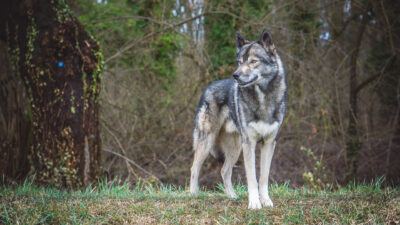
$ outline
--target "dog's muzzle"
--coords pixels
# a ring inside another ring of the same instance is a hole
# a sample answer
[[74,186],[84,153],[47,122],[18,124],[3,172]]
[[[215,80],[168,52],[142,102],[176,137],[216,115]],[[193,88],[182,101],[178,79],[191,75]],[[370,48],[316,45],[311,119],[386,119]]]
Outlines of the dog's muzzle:
[[236,80],[238,80],[240,76],[240,73],[236,72],[234,73],[233,74],[233,78]]
[[245,87],[254,83],[258,80],[258,77],[254,77],[254,78],[247,82],[243,82],[239,80],[237,80],[239,85],[240,86]]

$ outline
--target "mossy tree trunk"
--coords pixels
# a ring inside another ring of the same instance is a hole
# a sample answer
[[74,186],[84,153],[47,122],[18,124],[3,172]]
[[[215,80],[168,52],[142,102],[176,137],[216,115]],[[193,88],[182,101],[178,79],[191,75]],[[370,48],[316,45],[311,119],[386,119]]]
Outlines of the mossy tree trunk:
[[64,1],[32,0],[5,0],[0,3],[0,17],[1,39],[7,43],[11,62],[15,72],[24,82],[29,103],[32,123],[32,143],[29,149],[28,157],[31,163],[31,172],[35,173],[37,181],[44,184],[49,184],[59,187],[77,187],[89,184],[92,180],[97,179],[100,172],[100,155],[101,143],[99,133],[98,95],[100,88],[102,65],[102,57],[98,45],[88,34],[72,15]]

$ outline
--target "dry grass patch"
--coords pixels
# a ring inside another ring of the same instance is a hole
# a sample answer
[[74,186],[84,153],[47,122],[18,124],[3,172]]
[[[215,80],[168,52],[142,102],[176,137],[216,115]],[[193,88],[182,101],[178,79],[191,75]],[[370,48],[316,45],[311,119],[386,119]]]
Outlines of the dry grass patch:
[[30,184],[10,188],[6,187],[0,188],[0,224],[291,224],[295,223],[310,224],[398,224],[400,219],[400,190],[396,188],[382,188],[378,185],[365,185],[351,186],[332,191],[314,191],[306,188],[292,189],[285,185],[273,185],[270,193],[276,207],[253,211],[247,210],[247,192],[245,186],[241,185],[236,187],[236,192],[240,195],[238,200],[228,200],[222,191],[202,191],[198,197],[192,197],[183,188],[167,187],[155,188],[139,186],[132,189],[127,185],[104,185],[80,191],[62,191],[49,188],[37,187]]

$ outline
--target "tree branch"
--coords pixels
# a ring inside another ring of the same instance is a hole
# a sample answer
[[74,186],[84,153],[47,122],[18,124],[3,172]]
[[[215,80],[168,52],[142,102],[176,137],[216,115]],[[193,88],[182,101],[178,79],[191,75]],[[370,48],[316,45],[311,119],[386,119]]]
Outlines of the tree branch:
[[139,19],[151,21],[151,22],[159,24],[163,24],[165,25],[166,23],[161,22],[154,19],[150,17],[140,16],[135,15],[131,16],[123,16],[108,18],[100,19],[88,22],[89,23],[84,24],[85,26],[91,24],[95,24],[104,22],[117,20],[130,19]]
[[360,84],[356,87],[355,92],[356,94],[364,88],[370,83],[377,79],[378,78],[384,75],[386,69],[392,65],[396,58],[396,55],[392,55],[387,61],[383,67],[380,72],[370,77],[365,80]]
[[137,44],[157,34],[162,33],[168,30],[184,24],[202,17],[208,14],[208,12],[204,12],[204,13],[198,15],[184,20],[174,24],[168,26],[160,30],[153,32],[150,33],[139,39],[135,40],[130,40],[125,43],[125,47],[123,47],[119,50],[113,55],[104,61],[105,64],[118,57],[123,53],[133,47]]

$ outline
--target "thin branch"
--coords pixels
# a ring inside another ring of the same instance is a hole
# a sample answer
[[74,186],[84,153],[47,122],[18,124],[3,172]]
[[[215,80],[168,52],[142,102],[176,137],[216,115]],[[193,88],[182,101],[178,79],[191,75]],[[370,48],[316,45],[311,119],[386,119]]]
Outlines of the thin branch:
[[[340,30],[341,31],[334,32],[335,35],[336,33],[336,37],[333,37],[336,39],[340,37],[344,32],[349,24],[355,20],[359,18],[359,14],[355,14],[351,16],[344,21],[342,26]],[[329,26],[332,27],[334,27],[331,22],[330,24],[329,22]]]
[[387,61],[383,67],[380,72],[370,77],[357,86],[356,90],[355,91],[356,94],[364,88],[370,83],[377,79],[378,78],[384,75],[386,69],[392,65],[396,58],[396,55],[392,55]]
[[389,38],[392,54],[393,56],[395,53],[395,49],[393,41],[392,33],[391,29],[391,25],[389,21],[388,17],[386,13],[386,10],[385,10],[383,1],[382,0],[380,1],[381,5],[383,14],[385,18],[386,23],[387,23]]
[[118,57],[123,53],[136,45],[144,40],[145,40],[157,34],[162,33],[166,31],[174,28],[184,24],[202,17],[209,13],[207,12],[195,16],[182,21],[168,26],[160,30],[153,32],[150,33],[139,39],[135,40],[130,40],[126,42],[125,47],[124,47],[119,50],[113,55],[107,59],[106,59],[104,63],[106,64],[112,60]]
[[114,133],[112,132],[111,131],[106,125],[102,124],[103,127],[112,135],[114,139],[117,143],[119,147],[124,154],[126,154],[126,152],[121,143]]
[[110,150],[104,149],[103,147],[103,151],[108,152],[122,158],[123,159],[127,161],[142,171],[146,174],[149,175],[149,176],[155,178],[162,186],[162,183],[155,175],[141,167],[141,166],[132,160],[116,152],[114,152]]
[[[130,163],[142,171],[146,174],[150,176],[155,178],[161,185],[162,183],[155,175],[141,167],[141,166],[132,160],[125,156],[115,152],[110,151],[110,150],[103,149],[103,151],[105,151],[111,153],[120,157],[124,159],[125,159],[125,161]],[[114,139],[117,143],[123,153],[126,155],[126,152],[118,138],[117,138],[115,134],[113,134],[109,128],[103,124],[102,124],[105,129],[112,135]]]
[[[123,153],[125,156],[126,154],[126,152],[121,143],[114,133],[112,132],[111,131],[106,125],[102,123],[102,125],[112,136],[117,143],[119,147]],[[138,179],[138,177],[136,173],[134,172],[133,168],[129,165],[129,161],[127,160],[125,160],[126,165],[128,170]]]
[[249,22],[249,20],[245,18],[239,16],[235,14],[228,11],[209,11],[208,14],[223,14],[228,15],[236,19],[241,20],[245,22]]
[[140,16],[135,15],[131,16],[123,16],[115,17],[100,19],[86,23],[85,26],[91,24],[95,24],[105,22],[117,20],[132,19],[139,19],[151,21],[151,22],[159,24],[165,24],[165,23],[158,21],[150,17]]

